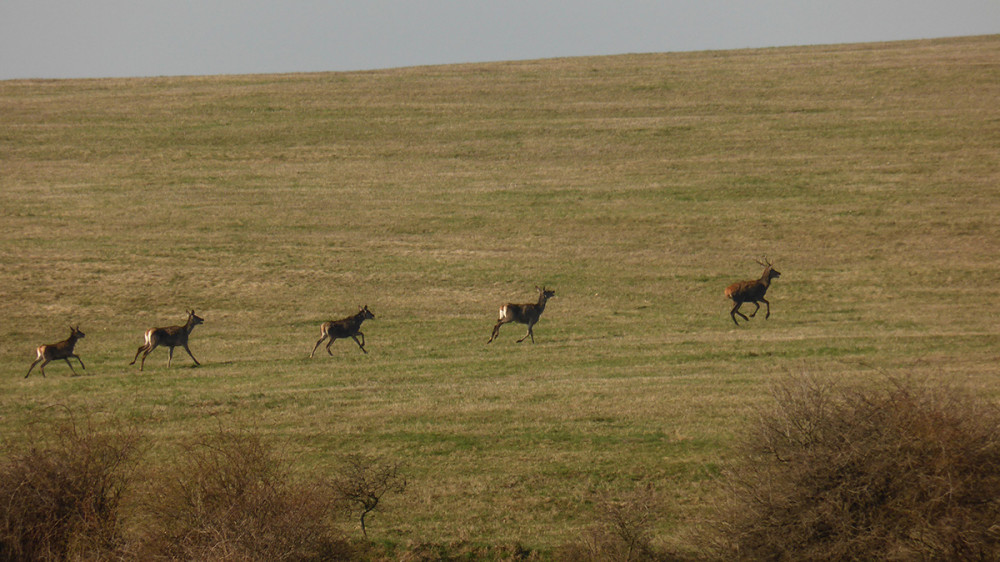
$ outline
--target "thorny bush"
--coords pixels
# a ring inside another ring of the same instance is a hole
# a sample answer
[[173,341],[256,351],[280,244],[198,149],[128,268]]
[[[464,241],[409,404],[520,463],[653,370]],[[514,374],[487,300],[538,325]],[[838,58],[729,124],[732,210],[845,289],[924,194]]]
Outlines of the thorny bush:
[[1000,559],[1000,411],[992,404],[963,391],[890,378],[880,389],[842,386],[812,378],[799,378],[774,391],[775,409],[763,414],[746,440],[741,463],[729,473],[733,501],[725,511],[715,536],[713,557],[783,560]]

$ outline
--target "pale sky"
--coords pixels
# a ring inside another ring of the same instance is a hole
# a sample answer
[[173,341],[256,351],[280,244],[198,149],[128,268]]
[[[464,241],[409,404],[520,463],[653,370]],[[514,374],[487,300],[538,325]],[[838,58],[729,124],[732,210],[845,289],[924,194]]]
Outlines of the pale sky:
[[1000,0],[488,0],[327,0],[0,0],[0,78],[71,78],[274,73],[359,70],[428,65],[594,55],[688,51],[919,39],[1000,33]]

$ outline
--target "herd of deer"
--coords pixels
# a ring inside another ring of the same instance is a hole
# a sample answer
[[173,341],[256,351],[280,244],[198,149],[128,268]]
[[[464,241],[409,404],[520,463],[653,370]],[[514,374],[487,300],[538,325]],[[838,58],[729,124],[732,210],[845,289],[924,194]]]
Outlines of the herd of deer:
[[[188,348],[188,339],[195,326],[204,323],[203,319],[190,310],[185,325],[148,329],[144,335],[144,344],[139,347],[130,365],[134,365],[141,352],[140,372],[144,367],[145,358],[158,346],[168,347],[168,368],[171,362],[174,348],[180,346],[187,352],[196,365],[201,365]],[[770,316],[769,303],[764,297],[772,279],[781,275],[766,258],[757,262],[766,268],[760,278],[733,283],[725,289],[724,294],[734,302],[730,315],[738,327],[737,314],[747,322],[750,319],[739,311],[743,303],[753,303],[756,307],[749,317],[755,317],[761,301],[767,306],[765,320]],[[554,291],[537,287],[539,294],[538,301],[534,303],[519,304],[507,303],[499,309],[499,316],[487,344],[497,339],[501,325],[512,322],[527,324],[527,334],[517,341],[519,343],[530,337],[533,343],[533,327],[538,321],[545,308],[547,300],[555,295]],[[321,336],[310,354],[311,359],[322,342],[327,339],[326,350],[331,357],[330,345],[337,339],[351,337],[366,355],[364,334],[359,330],[365,319],[374,319],[375,315],[364,305],[356,314],[340,320],[324,322],[321,326]],[[76,358],[84,370],[84,361],[74,352],[75,344],[86,335],[77,327],[70,327],[71,333],[68,339],[56,343],[38,346],[36,350],[37,356],[25,376],[26,379],[38,363],[43,377],[45,365],[54,360],[65,360],[72,372],[76,374],[68,358]]]

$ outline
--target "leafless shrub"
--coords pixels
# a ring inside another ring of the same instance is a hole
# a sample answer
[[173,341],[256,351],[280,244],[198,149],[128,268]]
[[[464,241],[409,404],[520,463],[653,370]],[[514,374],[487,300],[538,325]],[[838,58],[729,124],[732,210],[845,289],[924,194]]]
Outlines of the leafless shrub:
[[598,522],[584,532],[578,541],[565,545],[559,549],[556,556],[558,560],[586,562],[597,562],[610,561],[621,562],[664,561],[672,558],[653,545],[653,526],[660,512],[656,496],[650,487],[640,487],[619,499],[603,498],[598,507]]
[[367,560],[395,560],[415,562],[420,561],[477,561],[510,562],[516,561],[535,562],[549,559],[540,552],[527,547],[518,542],[509,543],[489,544],[465,540],[457,540],[443,543],[422,542],[391,550],[377,551],[379,547],[388,545],[371,543],[372,547]]
[[185,448],[173,477],[150,507],[159,521],[158,532],[147,549],[175,559],[194,560],[330,560],[351,558],[351,550],[328,519],[334,500],[324,485],[293,480],[287,463],[254,432],[222,429],[199,439]]
[[139,454],[141,439],[136,429],[78,423],[70,415],[69,419],[39,424],[26,443],[4,443],[3,456],[0,460],[0,560],[52,560],[109,558],[122,549],[125,542],[120,519],[120,505]]
[[405,491],[407,481],[400,471],[400,464],[362,455],[353,455],[346,458],[344,465],[337,477],[332,481],[331,486],[351,514],[358,515],[363,536],[367,539],[366,517],[380,506],[383,496],[388,493],[401,493]]
[[764,414],[747,440],[740,465],[729,473],[733,503],[725,509],[714,545],[713,557],[769,560],[1000,559],[1000,413],[994,405],[954,389],[918,385],[906,380],[891,380],[880,390],[844,387],[803,377],[775,391],[775,409]]

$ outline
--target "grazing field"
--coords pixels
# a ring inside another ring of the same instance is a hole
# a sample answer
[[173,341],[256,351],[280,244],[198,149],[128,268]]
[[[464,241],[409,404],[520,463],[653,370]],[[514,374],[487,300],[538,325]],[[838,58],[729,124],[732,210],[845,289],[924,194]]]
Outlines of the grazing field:
[[[0,82],[0,435],[17,440],[34,421],[67,414],[139,424],[149,441],[146,463],[166,461],[177,442],[213,427],[252,427],[284,448],[302,470],[323,472],[356,452],[403,462],[408,483],[367,525],[371,539],[396,544],[514,544],[549,552],[593,525],[599,501],[650,486],[660,501],[657,537],[669,544],[696,527],[714,503],[720,467],[732,457],[735,435],[770,397],[769,388],[790,374],[813,373],[849,381],[877,381],[887,374],[923,377],[997,397],[1000,344],[1000,35],[916,42],[566,59],[320,74]],[[731,282],[759,277],[764,254],[781,273],[767,293],[772,313],[734,327],[723,291]],[[191,308],[206,320],[189,337],[198,368],[179,347],[168,370],[166,348],[152,351],[142,373],[129,364],[148,328],[183,324]],[[536,284],[555,291],[530,339],[518,345],[526,326],[508,323],[487,347],[500,304],[536,301]],[[309,358],[323,322],[352,315],[365,304],[376,316],[363,324],[368,355],[346,338]],[[75,346],[87,369],[55,361],[24,379],[37,345],[63,340],[77,323],[87,336]]]

